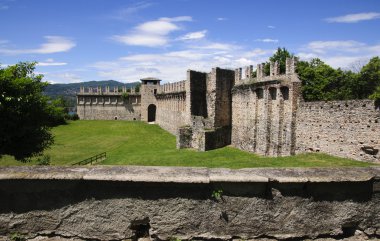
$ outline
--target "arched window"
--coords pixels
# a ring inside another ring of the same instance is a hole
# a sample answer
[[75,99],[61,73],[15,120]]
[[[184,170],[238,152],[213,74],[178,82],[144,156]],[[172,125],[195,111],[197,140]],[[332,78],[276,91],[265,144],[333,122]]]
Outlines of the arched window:
[[258,99],[263,99],[264,93],[263,89],[261,88],[259,88],[255,90],[257,98]]
[[281,87],[280,89],[283,100],[289,100],[289,88],[285,86]]
[[277,96],[277,89],[273,87],[270,87],[269,89],[270,99],[272,100],[276,100]]

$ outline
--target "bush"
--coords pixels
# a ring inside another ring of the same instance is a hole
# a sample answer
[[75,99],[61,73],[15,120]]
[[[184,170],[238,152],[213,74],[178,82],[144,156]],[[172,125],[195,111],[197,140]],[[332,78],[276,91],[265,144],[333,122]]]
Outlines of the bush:
[[45,166],[50,165],[50,161],[51,163],[50,159],[51,159],[49,155],[46,155],[42,156],[40,159],[39,157],[36,161],[38,166],[39,165],[41,166],[43,165]]
[[66,120],[72,120],[74,121],[79,120],[79,117],[77,113],[67,113],[67,115],[66,113],[64,117],[65,119]]

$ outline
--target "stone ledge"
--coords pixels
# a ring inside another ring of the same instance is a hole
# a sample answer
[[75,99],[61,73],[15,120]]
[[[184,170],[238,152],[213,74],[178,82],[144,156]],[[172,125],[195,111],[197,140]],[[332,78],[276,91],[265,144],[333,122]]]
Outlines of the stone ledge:
[[128,166],[84,166],[80,167],[62,166],[49,166],[45,167],[37,166],[22,166],[20,167],[12,166],[10,167],[0,167],[0,180],[71,180],[94,180],[115,181],[138,182],[173,183],[204,183],[231,182],[254,183],[277,182],[281,183],[332,182],[361,182],[380,178],[380,167],[358,168],[252,168],[236,169],[214,168],[178,167]]

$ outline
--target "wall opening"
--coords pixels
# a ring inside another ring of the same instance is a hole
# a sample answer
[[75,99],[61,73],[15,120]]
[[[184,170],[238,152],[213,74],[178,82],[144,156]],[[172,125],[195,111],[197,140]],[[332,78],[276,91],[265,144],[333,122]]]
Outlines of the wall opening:
[[190,111],[191,115],[198,116],[202,116],[206,118],[208,115],[207,110],[206,91],[207,87],[206,86],[207,75],[208,74],[194,71],[189,71],[188,76],[190,83],[190,101],[191,99],[190,107]]
[[257,99],[263,99],[264,93],[263,89],[261,88],[257,88],[259,89],[256,89],[255,93],[256,92]]
[[154,122],[156,117],[156,105],[152,104],[151,103],[148,107],[148,122]]
[[114,120],[118,120],[118,117],[116,116],[115,115]]
[[276,100],[277,94],[277,89],[273,87],[269,88],[270,99],[272,100]]
[[149,239],[150,235],[149,233],[150,225],[150,221],[148,217],[141,220],[136,220],[132,221],[129,227],[133,232],[133,234],[132,241],[137,241],[142,238],[145,239]]
[[289,100],[289,88],[287,87],[281,87],[280,89],[283,100]]

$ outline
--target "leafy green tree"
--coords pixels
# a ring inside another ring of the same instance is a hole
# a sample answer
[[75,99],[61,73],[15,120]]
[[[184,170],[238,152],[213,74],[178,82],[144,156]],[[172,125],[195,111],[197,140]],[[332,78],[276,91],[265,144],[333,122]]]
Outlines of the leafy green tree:
[[[286,72],[286,58],[290,58],[294,57],[294,55],[290,53],[287,49],[278,47],[277,51],[273,54],[273,56],[269,58],[270,62],[278,62],[280,66],[280,73],[283,74]],[[269,64],[268,62],[267,65]],[[269,69],[269,66],[268,67]]]
[[375,104],[376,108],[380,108],[380,86],[377,86],[377,87],[372,95],[369,96],[369,98],[375,100]]
[[12,155],[18,160],[25,160],[28,158],[39,155],[53,143],[53,137],[50,131],[50,127],[56,125],[62,113],[62,112],[53,105],[49,105],[49,99],[41,93],[48,83],[42,81],[42,75],[34,75],[35,63],[26,62],[22,62],[18,64],[4,68],[0,68],[0,155]]
[[356,95],[356,87],[359,76],[359,74],[349,71],[344,71],[341,69],[335,69],[325,63],[316,57],[309,62],[305,61],[300,61],[297,66],[297,70],[299,77],[302,82],[302,93],[305,101],[335,100],[341,100],[354,99]]
[[[282,48],[278,47],[276,52],[269,58],[270,62],[278,62],[280,66],[280,74],[284,74],[286,71],[286,58],[292,58],[294,55],[289,52],[286,48]],[[265,75],[269,75],[270,73],[270,63],[268,62],[266,62],[264,66],[264,73]],[[252,76],[256,76],[256,73],[253,73]]]
[[313,59],[309,62],[304,61],[300,61],[297,66],[297,70],[299,77],[302,82],[302,93],[305,101],[311,101],[322,100],[326,99],[325,92],[330,81],[329,80],[334,72],[334,69],[327,65],[322,61],[319,58]]
[[360,77],[359,77],[355,87],[357,91],[356,92],[356,98],[368,98],[368,96],[375,92],[375,90],[379,85],[380,87],[380,58],[378,57],[372,57],[374,58],[370,59],[369,63],[364,66],[363,67],[360,72]]

